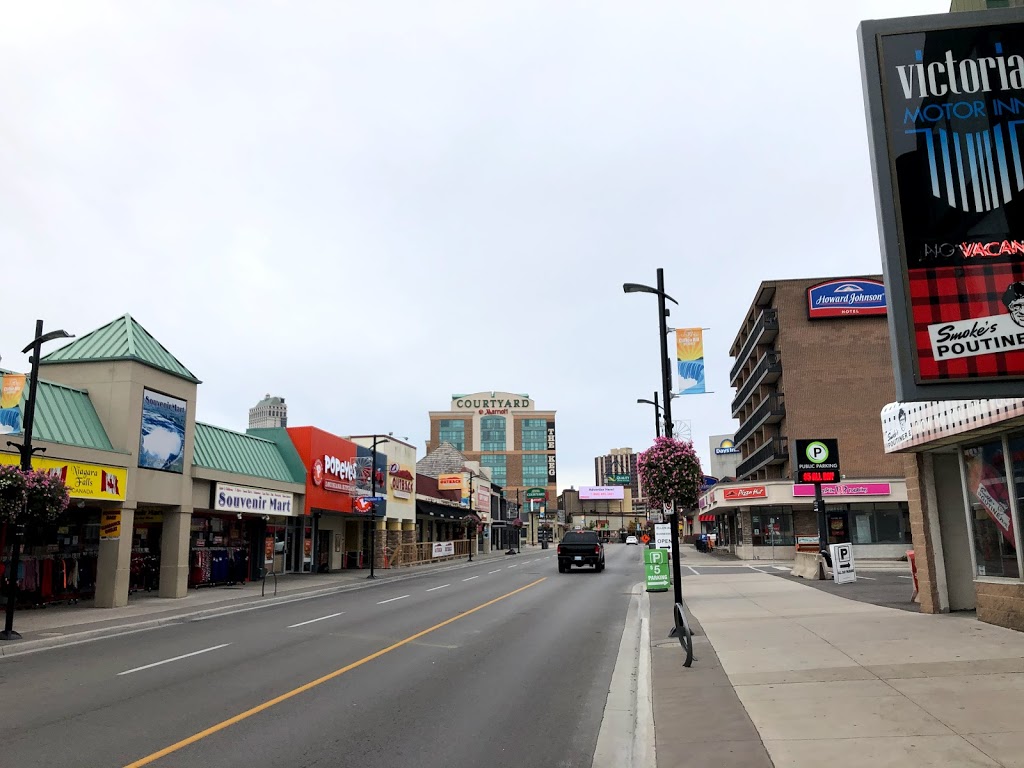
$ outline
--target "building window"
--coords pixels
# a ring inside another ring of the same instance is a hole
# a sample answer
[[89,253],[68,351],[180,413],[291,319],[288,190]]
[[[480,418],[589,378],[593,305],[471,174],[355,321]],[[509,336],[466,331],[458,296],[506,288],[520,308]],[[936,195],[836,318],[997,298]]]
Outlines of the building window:
[[548,482],[547,454],[527,454],[522,456],[522,483],[524,487],[546,487]]
[[751,515],[752,535],[752,546],[794,546],[793,527],[793,516],[791,508],[775,507],[761,508],[759,512]]
[[465,422],[462,420],[440,420],[440,426],[439,441],[451,443],[458,451],[465,451]]
[[909,516],[908,506],[902,503],[851,504],[850,511],[850,542],[857,544],[910,544]]
[[522,450],[526,451],[547,449],[547,434],[546,436],[547,423],[545,419],[524,419],[521,421],[522,439]]
[[1020,576],[1017,561],[1014,527],[1012,522],[1002,439],[966,448],[963,452],[963,471],[966,479],[971,528],[978,576],[990,576],[1016,578]]
[[506,484],[507,473],[506,468],[506,455],[489,455],[485,454],[480,457],[480,462],[481,466],[490,468],[492,473],[492,482],[500,486],[504,487]]
[[506,451],[506,439],[505,418],[501,416],[490,416],[481,418],[481,451]]

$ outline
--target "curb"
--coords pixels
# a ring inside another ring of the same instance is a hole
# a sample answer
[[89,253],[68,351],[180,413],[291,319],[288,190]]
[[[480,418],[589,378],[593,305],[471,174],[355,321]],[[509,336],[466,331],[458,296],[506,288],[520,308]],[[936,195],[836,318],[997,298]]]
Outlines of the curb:
[[294,594],[263,598],[176,614],[162,618],[131,622],[103,628],[70,633],[65,635],[34,640],[16,641],[11,645],[0,645],[0,659],[92,642],[98,640],[148,631],[166,626],[202,620],[273,607],[334,594],[371,588],[376,586],[420,578],[429,575],[467,568],[497,558],[496,554],[488,557],[478,558],[472,563],[464,562],[423,571],[382,578],[378,581],[350,583],[304,591],[296,590]]

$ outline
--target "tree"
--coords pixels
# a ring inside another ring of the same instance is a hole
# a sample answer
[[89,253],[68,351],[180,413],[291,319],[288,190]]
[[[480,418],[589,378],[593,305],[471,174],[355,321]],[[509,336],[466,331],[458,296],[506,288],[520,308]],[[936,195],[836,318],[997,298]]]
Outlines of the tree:
[[691,441],[680,441],[666,437],[658,437],[651,448],[641,453],[638,459],[638,466],[641,482],[646,496],[656,505],[675,504],[684,509],[696,509],[704,481],[700,461]]
[[47,472],[34,470],[26,472],[15,466],[4,465],[0,467],[0,522],[22,525],[30,523],[51,522],[60,516],[68,507],[70,500],[68,489],[60,477]]

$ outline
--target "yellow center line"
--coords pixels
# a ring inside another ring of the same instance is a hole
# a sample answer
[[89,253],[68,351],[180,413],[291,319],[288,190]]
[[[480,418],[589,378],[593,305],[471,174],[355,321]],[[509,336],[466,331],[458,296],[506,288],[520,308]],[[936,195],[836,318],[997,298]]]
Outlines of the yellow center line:
[[503,600],[526,590],[544,581],[546,576],[531,583],[493,599],[410,636],[363,658],[260,704],[127,765],[123,768],[141,768],[229,727],[287,700],[329,681],[437,630]]

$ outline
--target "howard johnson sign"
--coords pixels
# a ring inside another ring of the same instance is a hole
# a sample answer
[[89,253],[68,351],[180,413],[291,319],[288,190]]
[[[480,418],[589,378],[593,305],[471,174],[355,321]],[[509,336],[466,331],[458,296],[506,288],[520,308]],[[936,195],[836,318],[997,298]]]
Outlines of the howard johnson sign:
[[843,279],[827,281],[813,286],[807,289],[808,311],[808,319],[812,319],[854,316],[885,316],[887,311],[885,287],[882,282],[870,279]]

